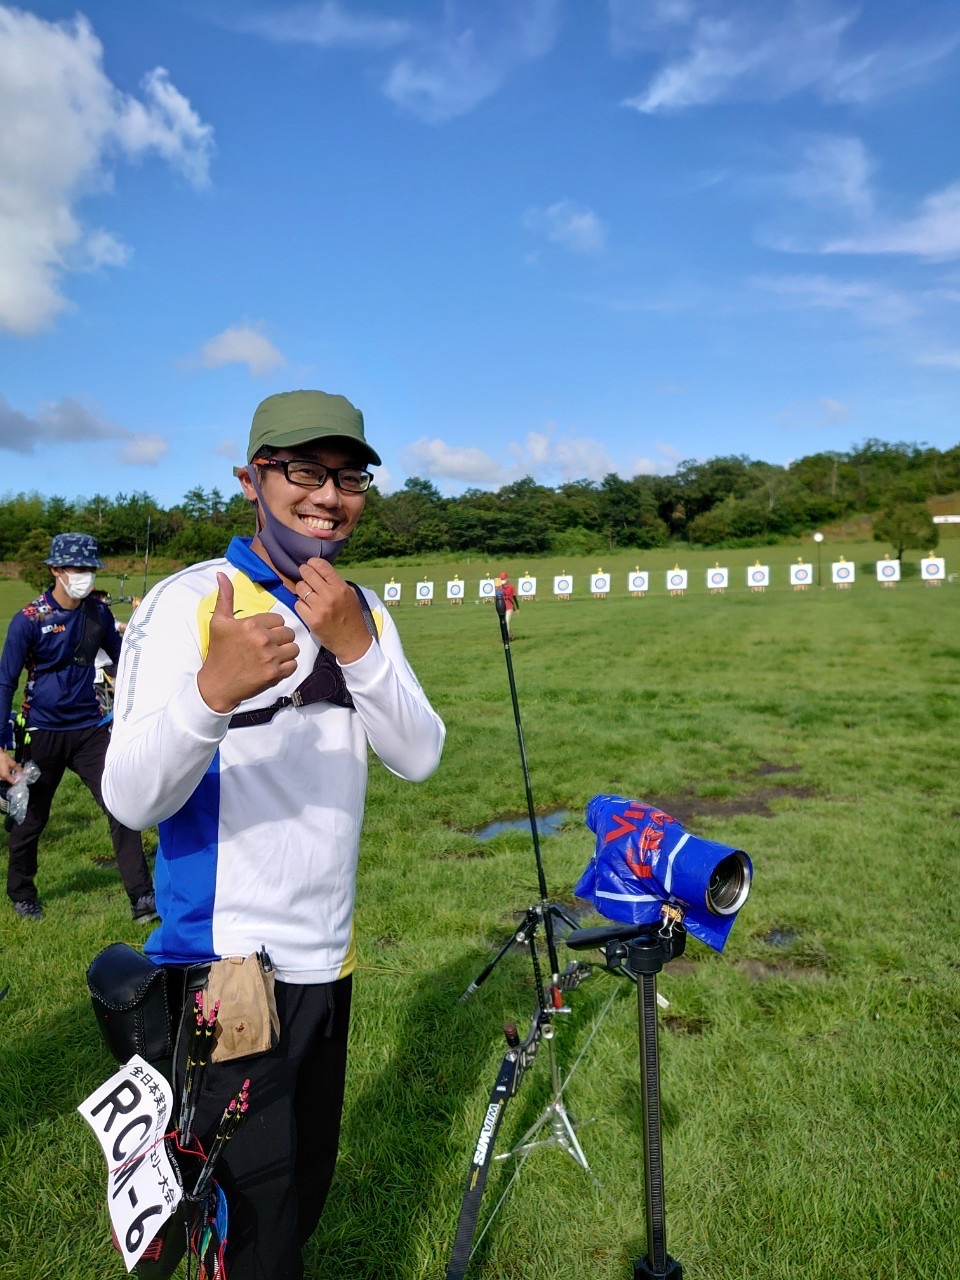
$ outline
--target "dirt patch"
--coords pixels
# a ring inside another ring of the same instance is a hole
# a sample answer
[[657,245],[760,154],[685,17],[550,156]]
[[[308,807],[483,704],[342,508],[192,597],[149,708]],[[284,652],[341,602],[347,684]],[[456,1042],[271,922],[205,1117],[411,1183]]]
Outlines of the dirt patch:
[[685,826],[689,826],[704,818],[724,817],[748,815],[772,818],[776,816],[768,803],[786,797],[801,799],[813,798],[817,793],[814,787],[807,786],[756,788],[731,797],[701,797],[690,791],[680,793],[673,797],[658,798],[658,807]]
[[[771,818],[776,816],[769,806],[770,802],[785,797],[800,799],[813,798],[817,793],[812,786],[788,786],[754,787],[735,796],[725,797],[698,796],[694,791],[684,791],[675,796],[658,800],[659,807],[685,826],[704,818],[746,815]],[[753,770],[751,776],[757,778],[800,773],[802,766],[797,764],[789,765],[771,761],[763,761]]]
[[663,1016],[662,1021],[664,1027],[669,1031],[675,1034],[698,1035],[703,1034],[707,1027],[707,1021],[698,1017],[687,1017],[672,1014]]
[[452,850],[431,855],[430,860],[437,861],[461,861],[477,859],[485,859],[494,855],[492,850],[479,846],[474,846],[467,850]]

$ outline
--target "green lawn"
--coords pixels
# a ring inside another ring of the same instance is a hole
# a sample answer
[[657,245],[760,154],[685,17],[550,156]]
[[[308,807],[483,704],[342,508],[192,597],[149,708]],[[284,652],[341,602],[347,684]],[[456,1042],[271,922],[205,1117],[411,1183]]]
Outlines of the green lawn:
[[[783,584],[800,547],[679,556],[692,581],[684,599],[667,597],[659,573],[679,560],[674,551],[653,553],[639,565],[658,575],[646,600],[629,599],[617,578],[638,561],[474,563],[469,602],[482,571],[579,574],[574,601],[530,603],[519,611],[513,657],[534,797],[540,811],[570,810],[561,832],[542,841],[550,894],[566,903],[593,847],[581,815],[592,794],[609,791],[657,802],[696,832],[748,850],[756,885],[721,956],[694,942],[662,975],[661,1061],[668,1247],[691,1279],[955,1280],[960,1273],[960,1088],[960,895],[960,781],[957,766],[960,591],[909,581],[890,591],[862,578],[852,590],[793,592]],[[439,1280],[445,1268],[472,1148],[503,1049],[502,1021],[526,1022],[534,1003],[527,958],[512,954],[466,1006],[457,998],[538,893],[528,828],[481,842],[471,832],[494,819],[525,814],[523,782],[499,628],[490,605],[413,607],[408,592],[426,573],[438,589],[464,565],[404,568],[404,604],[395,613],[411,661],[449,729],[445,758],[436,776],[415,788],[373,765],[363,843],[356,929],[359,955],[348,1097],[338,1177],[308,1262],[313,1280]],[[83,970],[100,947],[119,939],[138,942],[116,874],[93,860],[110,851],[106,825],[71,778],[60,793],[41,853],[40,886],[48,917],[34,926],[0,910],[0,1066],[3,1211],[0,1215],[0,1277],[73,1280],[124,1274],[109,1244],[102,1155],[74,1106],[113,1070],[89,1013]],[[470,1280],[627,1280],[645,1245],[636,1000],[625,982],[567,1088],[597,1185],[560,1151],[533,1153],[467,1272]],[[574,993],[555,1040],[562,1069],[572,1066],[616,983],[599,971]],[[506,1113],[504,1150],[534,1121],[551,1097],[545,1048]],[[774,588],[757,596],[742,588],[743,567],[758,559],[774,568]],[[702,569],[718,560],[732,567],[733,588],[720,598],[705,592]],[[616,576],[609,600],[590,600],[585,575],[601,566]],[[0,621],[32,593],[0,584]],[[381,591],[391,572],[352,568],[349,574]],[[878,558],[875,544],[853,544],[843,552],[858,565]],[[492,1205],[507,1176],[498,1165],[486,1196]]]

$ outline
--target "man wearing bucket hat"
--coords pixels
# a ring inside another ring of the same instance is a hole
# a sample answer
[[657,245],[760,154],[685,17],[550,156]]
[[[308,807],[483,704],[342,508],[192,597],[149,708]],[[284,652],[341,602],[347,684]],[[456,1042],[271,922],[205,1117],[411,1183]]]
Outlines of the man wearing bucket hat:
[[[39,841],[49,816],[52,799],[67,768],[77,774],[102,808],[101,779],[109,734],[95,690],[96,656],[102,648],[116,663],[122,643],[112,614],[104,602],[91,598],[96,571],[103,566],[95,539],[86,533],[56,534],[46,561],[54,580],[50,588],[15,615],[10,624],[0,660],[0,725],[7,726],[21,672],[28,671],[22,710],[25,756],[36,764],[41,774],[30,788],[26,819],[10,831],[7,891],[16,912],[24,919],[38,921],[44,916],[35,884]],[[117,864],[136,922],[157,919],[151,875],[144,856],[140,832],[124,826],[108,813],[110,833]],[[0,779],[12,783],[20,774],[18,763],[5,752],[0,752]]]
[[[249,1080],[248,1117],[224,1149],[214,1173],[227,1198],[229,1221],[225,1269],[231,1280],[295,1280],[302,1275],[301,1248],[317,1226],[333,1172],[342,1104],[354,953],[352,918],[369,746],[392,772],[412,782],[428,778],[439,762],[445,730],[408,665],[392,618],[373,592],[344,581],[332,564],[361,517],[377,454],[367,442],[361,413],[342,396],[298,390],[268,397],[254,413],[245,465],[236,472],[256,515],[256,536],[232,539],[223,558],[192,566],[152,589],[129,623],[117,679],[114,729],[104,777],[107,804],[123,819],[142,814],[161,829],[156,879],[161,922],[145,949],[159,964],[181,967],[188,996],[246,957],[273,975],[279,1031],[273,1046],[253,1057],[229,1042],[223,1008],[213,1058],[206,1067],[194,1123],[185,1125],[207,1151],[228,1100]],[[183,1033],[175,1067],[176,1084],[191,1097],[183,1082],[187,1035]],[[188,998],[180,1027],[186,1028],[194,1007]]]

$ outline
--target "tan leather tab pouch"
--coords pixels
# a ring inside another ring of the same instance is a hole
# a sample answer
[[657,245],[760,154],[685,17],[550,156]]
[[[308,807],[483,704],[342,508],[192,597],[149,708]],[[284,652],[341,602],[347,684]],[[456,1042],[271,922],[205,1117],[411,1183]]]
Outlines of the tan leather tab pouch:
[[212,1010],[215,1002],[219,1001],[216,1029],[211,1057],[212,1062],[223,1062],[265,1052],[277,1044],[279,1037],[279,1024],[275,996],[275,974],[271,971],[264,971],[258,955],[254,953],[246,957],[228,957],[211,964],[204,1002],[204,1009]]

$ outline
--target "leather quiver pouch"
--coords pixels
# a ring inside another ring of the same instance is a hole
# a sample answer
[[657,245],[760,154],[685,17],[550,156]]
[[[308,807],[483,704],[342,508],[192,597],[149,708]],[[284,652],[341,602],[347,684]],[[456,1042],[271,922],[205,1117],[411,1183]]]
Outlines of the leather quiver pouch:
[[94,958],[87,970],[87,981],[96,1020],[108,1048],[119,1063],[126,1063],[135,1053],[153,1065],[171,1058],[173,1050],[173,1030],[166,971],[140,952],[119,941],[107,947]]
[[256,953],[245,957],[227,957],[211,964],[204,999],[204,1010],[211,1011],[218,1000],[217,1023],[211,1061],[223,1062],[265,1052],[277,1044],[279,1037],[279,1022],[274,991],[275,975],[271,970],[265,971]]

